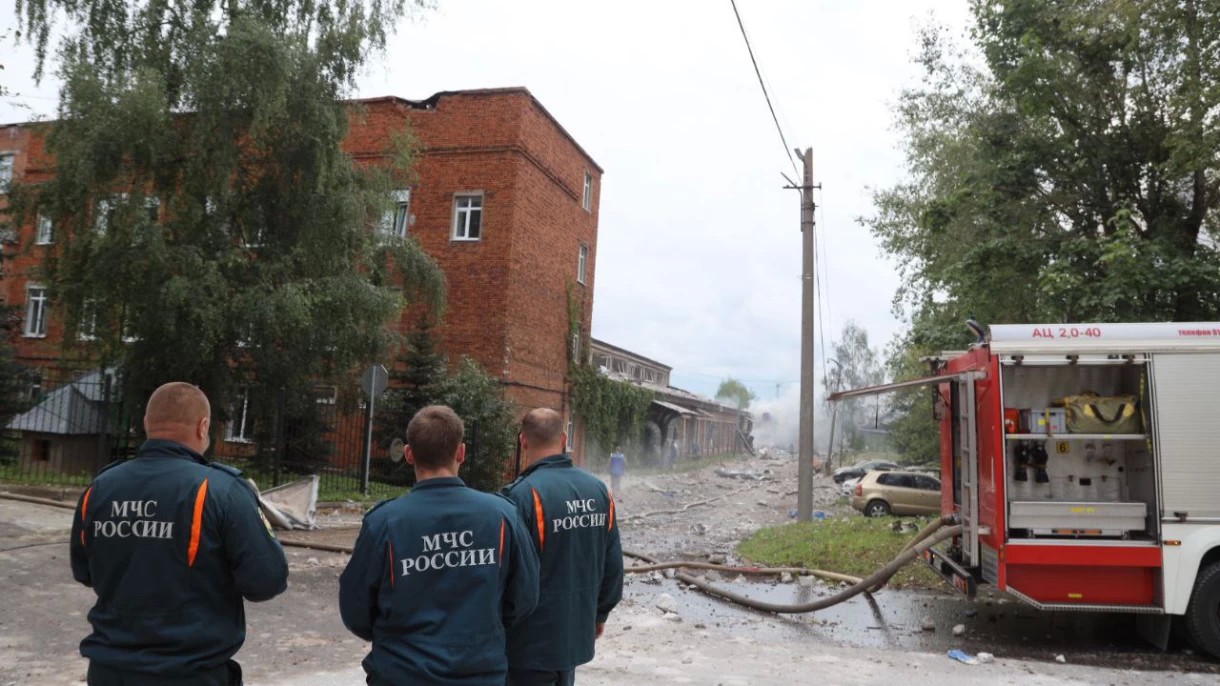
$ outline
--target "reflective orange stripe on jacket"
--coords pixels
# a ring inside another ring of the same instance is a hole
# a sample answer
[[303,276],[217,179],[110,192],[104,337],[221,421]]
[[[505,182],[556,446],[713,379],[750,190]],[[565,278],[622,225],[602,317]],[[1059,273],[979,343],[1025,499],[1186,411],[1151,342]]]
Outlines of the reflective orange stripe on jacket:
[[608,531],[613,530],[614,526],[615,518],[615,503],[612,492],[610,495],[609,509],[608,524]]
[[535,508],[537,530],[539,535],[539,546],[541,552],[545,547],[545,516],[540,497],[536,489],[531,487]]
[[499,555],[499,562],[502,563],[504,550],[506,527],[506,521],[502,519],[501,524],[500,536]]
[[85,493],[83,499],[80,513],[81,523],[81,529],[80,536],[82,545],[85,544],[85,527],[88,505],[93,486],[90,486]]
[[394,571],[394,555],[392,541],[387,541],[389,558],[388,568],[389,566],[389,576],[391,588],[395,586],[396,581]]
[[198,490],[196,497],[192,521],[192,525],[188,553],[188,566],[193,566],[198,550],[202,529],[202,521],[208,488],[208,480],[204,479]]

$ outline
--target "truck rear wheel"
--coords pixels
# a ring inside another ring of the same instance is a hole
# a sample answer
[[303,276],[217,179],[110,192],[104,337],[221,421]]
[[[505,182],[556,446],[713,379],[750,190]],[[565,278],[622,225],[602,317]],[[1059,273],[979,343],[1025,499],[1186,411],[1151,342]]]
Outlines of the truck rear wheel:
[[1220,658],[1220,563],[1214,563],[1200,570],[1183,621],[1183,625],[1189,640],[1197,649],[1215,658]]

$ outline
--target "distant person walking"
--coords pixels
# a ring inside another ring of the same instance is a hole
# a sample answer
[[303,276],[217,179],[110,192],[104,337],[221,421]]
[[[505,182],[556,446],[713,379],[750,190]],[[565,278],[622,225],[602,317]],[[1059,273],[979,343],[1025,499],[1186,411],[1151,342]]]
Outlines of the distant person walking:
[[669,459],[666,467],[672,469],[676,463],[678,458],[678,443],[675,439],[671,444],[669,452]]
[[611,479],[611,485],[612,495],[617,494],[621,494],[621,484],[622,478],[626,471],[627,465],[627,461],[625,456],[622,451],[621,446],[616,446],[615,451],[610,455],[609,468]]
[[575,667],[593,660],[595,640],[602,635],[607,617],[621,599],[624,573],[619,528],[615,518],[615,507],[604,483],[597,477],[573,465],[571,458],[562,451],[566,442],[562,417],[556,411],[540,407],[527,414],[522,423],[519,441],[528,468],[504,491],[526,522],[540,558],[540,594],[537,609],[511,632],[508,640],[509,686],[566,686],[574,683]]

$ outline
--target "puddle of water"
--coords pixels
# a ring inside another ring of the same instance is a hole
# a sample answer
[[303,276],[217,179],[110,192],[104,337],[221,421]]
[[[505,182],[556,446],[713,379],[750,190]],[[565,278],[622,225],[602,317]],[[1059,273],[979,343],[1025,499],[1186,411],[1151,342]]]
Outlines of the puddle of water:
[[[1103,613],[1044,613],[997,593],[971,602],[956,594],[921,591],[884,590],[872,596],[863,595],[814,614],[777,616],[748,609],[690,590],[681,590],[673,580],[651,585],[635,579],[626,587],[626,595],[642,606],[651,608],[658,593],[668,592],[678,600],[684,623],[725,627],[759,640],[790,640],[820,638],[853,646],[940,653],[959,647],[969,653],[990,652],[998,657],[1052,660],[1061,653],[1072,663],[1150,669],[1220,673],[1220,663],[1183,653],[1179,646],[1164,654],[1142,640],[1136,631],[1134,615]],[[838,588],[827,586],[801,587],[795,584],[752,583],[738,584],[724,582],[717,585],[752,598],[779,603],[802,603],[834,593]],[[962,636],[954,636],[951,629],[961,623],[967,630]],[[935,626],[935,631],[922,630],[925,617]]]

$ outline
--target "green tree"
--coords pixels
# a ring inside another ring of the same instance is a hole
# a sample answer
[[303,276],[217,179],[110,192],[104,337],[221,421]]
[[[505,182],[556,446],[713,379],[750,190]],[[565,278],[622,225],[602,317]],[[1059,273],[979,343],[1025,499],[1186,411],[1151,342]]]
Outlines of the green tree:
[[[844,324],[841,334],[831,345],[832,363],[822,381],[826,397],[836,391],[875,385],[883,382],[884,372],[878,353],[869,345],[868,332],[851,319]],[[837,409],[835,448],[836,454],[841,449],[857,453],[864,448],[864,436],[860,429],[867,422],[870,426],[879,412],[880,397],[863,399],[857,398],[839,401]]]
[[728,400],[740,410],[748,408],[751,401],[758,397],[741,382],[731,377],[729,377],[720,383],[715,396],[717,400]]
[[973,314],[983,321],[1121,321],[1210,319],[1220,313],[1220,261],[1216,253],[1220,197],[1220,92],[1213,87],[1220,75],[1220,10],[1214,3],[1125,0],[1106,2],[1032,0],[998,3],[975,1],[971,50],[955,46],[941,29],[922,34],[923,84],[903,94],[896,115],[905,139],[909,180],[876,194],[877,214],[867,222],[901,266],[904,284],[896,302],[915,324],[910,343],[934,348],[970,340],[960,321]]
[[[924,387],[895,392],[888,402],[896,418],[889,427],[891,444],[904,464],[937,465],[940,457],[940,444],[939,427],[933,415],[935,387],[930,388]],[[892,349],[887,365],[891,377],[896,381],[918,378],[929,374],[928,367],[919,361],[920,354],[896,344]]]
[[414,240],[385,239],[374,230],[390,206],[392,189],[407,180],[413,150],[408,132],[400,131],[386,151],[391,165],[359,166],[341,150],[350,117],[360,117],[360,109],[344,101],[360,68],[385,45],[387,34],[407,8],[403,0],[346,3],[219,1],[24,0],[16,5],[25,34],[36,47],[40,75],[51,47],[58,45],[58,72],[63,81],[57,120],[49,132],[48,149],[56,158],[56,178],[45,185],[23,188],[14,201],[28,219],[37,211],[56,222],[58,255],[45,266],[52,293],[73,326],[94,333],[91,351],[103,365],[121,364],[131,392],[141,394],[165,379],[186,379],[202,386],[222,414],[243,387],[254,388],[249,400],[259,416],[271,416],[276,392],[303,399],[313,384],[356,371],[394,341],[387,324],[399,315],[405,298],[442,306],[444,276]]
[[907,180],[875,194],[876,214],[864,221],[900,267],[903,284],[895,298],[896,313],[911,321],[902,357],[964,347],[975,339],[961,323],[971,315],[982,322],[1145,321],[1211,320],[1220,315],[1220,155],[1220,59],[1220,5],[1198,0],[1017,0],[1001,3],[972,0],[973,25],[968,46],[956,45],[941,28],[921,32],[919,60],[925,71],[922,83],[902,94],[895,113],[907,160]]
[[517,424],[513,405],[504,395],[502,385],[477,363],[468,358],[462,358],[457,367],[440,386],[438,400],[454,409],[465,423],[467,448],[466,461],[459,475],[472,487],[485,491],[495,491],[503,486],[508,469],[508,463],[514,452]]

